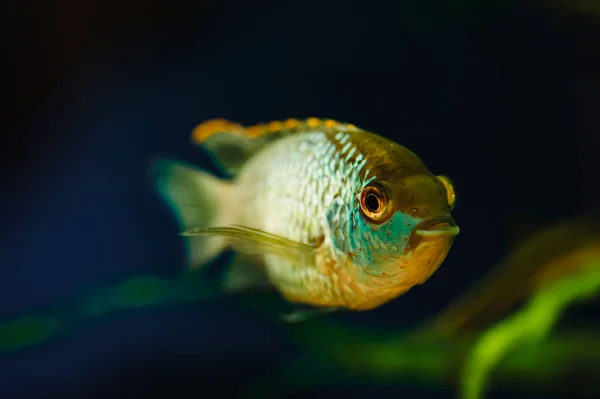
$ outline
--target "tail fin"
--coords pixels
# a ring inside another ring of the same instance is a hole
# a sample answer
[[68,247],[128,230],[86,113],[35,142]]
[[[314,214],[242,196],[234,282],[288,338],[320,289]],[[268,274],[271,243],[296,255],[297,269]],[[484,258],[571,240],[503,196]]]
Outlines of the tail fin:
[[[194,228],[204,228],[228,224],[225,212],[227,201],[230,195],[231,184],[204,171],[181,163],[170,161],[158,161],[153,166],[155,183],[161,196],[169,205],[178,220],[179,225],[182,231]],[[206,236],[186,237],[189,267],[193,269],[198,268],[208,263],[227,247],[221,238]]]

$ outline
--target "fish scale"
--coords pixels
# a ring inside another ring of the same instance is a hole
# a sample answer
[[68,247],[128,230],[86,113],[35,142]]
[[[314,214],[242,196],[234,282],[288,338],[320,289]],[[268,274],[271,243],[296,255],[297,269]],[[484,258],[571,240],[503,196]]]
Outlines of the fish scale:
[[[316,241],[329,228],[326,216],[336,193],[342,198],[350,199],[361,189],[364,182],[360,179],[363,163],[359,163],[357,167],[340,156],[344,153],[339,146],[345,143],[347,151],[352,145],[347,135],[338,136],[337,141],[333,134],[322,131],[310,131],[285,137],[269,146],[255,156],[237,177],[236,190],[248,191],[257,190],[265,190],[251,196],[254,200],[243,220],[244,224],[306,244]],[[297,296],[302,289],[293,288],[308,286],[323,292],[322,296],[332,296],[336,288],[329,277],[320,270],[308,269],[303,265],[294,263],[276,256],[268,256],[265,265],[271,279],[286,282],[287,289]],[[340,256],[334,248],[330,248],[330,258],[338,262]],[[258,180],[263,181],[261,185],[254,184]],[[340,215],[336,215],[335,219],[339,219]]]

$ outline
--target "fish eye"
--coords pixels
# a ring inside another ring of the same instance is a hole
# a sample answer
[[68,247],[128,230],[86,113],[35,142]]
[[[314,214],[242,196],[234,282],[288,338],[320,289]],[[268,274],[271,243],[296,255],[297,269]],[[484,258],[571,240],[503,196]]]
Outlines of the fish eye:
[[374,193],[370,193],[366,195],[365,204],[369,211],[374,213],[378,212],[381,206],[381,204],[379,199]]
[[447,201],[450,209],[453,209],[455,205],[456,199],[456,194],[455,187],[452,181],[446,176],[440,175],[436,177],[442,182],[446,189],[447,197]]
[[383,189],[377,185],[369,185],[361,192],[360,203],[361,211],[366,218],[373,222],[381,222],[384,217],[388,214],[387,210],[389,209],[389,202],[388,197]]

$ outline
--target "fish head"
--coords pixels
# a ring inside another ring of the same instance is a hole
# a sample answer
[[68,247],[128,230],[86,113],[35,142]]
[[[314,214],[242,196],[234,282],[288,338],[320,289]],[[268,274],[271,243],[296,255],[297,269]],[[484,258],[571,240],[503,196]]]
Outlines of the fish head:
[[411,286],[425,282],[439,267],[446,257],[459,231],[458,227],[451,214],[456,198],[454,185],[448,177],[435,175],[430,172],[419,158],[407,149],[395,143],[385,145],[385,151],[379,151],[379,156],[366,165],[371,177],[358,189],[356,213],[351,215],[353,231],[350,243],[353,260],[367,274],[372,277],[389,277],[400,276],[402,283]]

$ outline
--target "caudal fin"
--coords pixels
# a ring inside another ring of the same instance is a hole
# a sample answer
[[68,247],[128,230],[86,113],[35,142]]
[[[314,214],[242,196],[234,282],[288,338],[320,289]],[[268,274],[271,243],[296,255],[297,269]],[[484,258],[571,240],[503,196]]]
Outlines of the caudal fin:
[[[166,201],[176,217],[182,232],[194,228],[205,228],[227,224],[227,216],[225,212],[231,184],[204,171],[178,162],[164,160],[156,162],[153,166],[154,177],[156,186],[162,198]],[[189,267],[193,269],[198,268],[206,264],[216,257],[226,246],[221,238],[208,236],[186,237]]]

